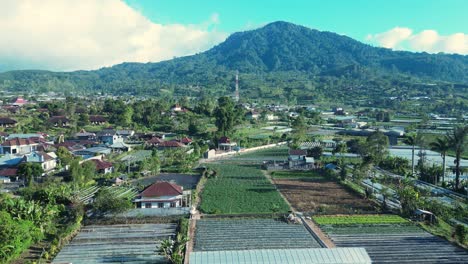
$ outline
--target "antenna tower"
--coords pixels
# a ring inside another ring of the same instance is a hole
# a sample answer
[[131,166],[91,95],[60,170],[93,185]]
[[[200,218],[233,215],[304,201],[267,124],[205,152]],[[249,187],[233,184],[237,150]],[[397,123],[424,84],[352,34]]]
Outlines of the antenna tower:
[[239,80],[238,76],[239,72],[237,71],[236,71],[235,84],[235,100],[238,102],[240,98],[239,95]]

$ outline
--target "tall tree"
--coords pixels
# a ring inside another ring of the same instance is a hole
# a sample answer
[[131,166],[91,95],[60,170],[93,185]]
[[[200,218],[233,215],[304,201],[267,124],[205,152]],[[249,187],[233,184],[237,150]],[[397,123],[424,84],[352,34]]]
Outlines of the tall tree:
[[214,114],[216,119],[216,125],[219,131],[222,135],[226,136],[232,132],[236,119],[236,115],[234,102],[231,98],[227,97],[220,97],[218,100],[218,106],[215,110]]
[[367,137],[366,142],[366,144],[367,158],[371,160],[375,165],[379,165],[385,156],[387,156],[388,152],[388,148],[389,142],[388,137],[383,134],[383,133],[379,131],[375,131]]
[[415,150],[416,140],[416,135],[412,133],[411,134],[407,134],[405,137],[404,142],[405,143],[412,146],[412,155],[411,164],[412,172],[412,176],[414,176],[415,172],[414,154]]
[[23,176],[27,185],[29,186],[32,184],[33,180],[34,177],[38,177],[41,176],[44,171],[40,163],[23,163],[19,165],[18,170],[18,174]]
[[450,142],[449,142],[447,137],[443,137],[441,138],[437,138],[436,141],[430,143],[431,149],[440,153],[442,157],[443,161],[442,169],[443,167],[442,178],[442,182],[446,181],[445,180],[446,168],[446,155],[451,146],[450,147]]
[[460,176],[461,172],[460,165],[461,157],[466,147],[466,137],[468,133],[468,126],[457,126],[459,127],[455,127],[453,131],[449,132],[447,135],[448,142],[451,147],[455,152],[455,171],[456,175],[455,182],[455,190],[459,190],[460,186]]

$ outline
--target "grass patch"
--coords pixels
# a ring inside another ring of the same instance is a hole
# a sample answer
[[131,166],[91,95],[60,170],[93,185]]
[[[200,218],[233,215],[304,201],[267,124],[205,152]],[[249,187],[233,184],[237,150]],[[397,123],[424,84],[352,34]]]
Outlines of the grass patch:
[[399,224],[408,223],[407,220],[397,215],[336,215],[332,216],[317,216],[313,219],[320,225],[345,225],[366,224]]
[[429,224],[422,222],[418,223],[423,229],[432,234],[437,236],[442,237],[449,241],[453,242],[465,248],[468,248],[468,240],[467,240],[462,244],[453,237],[453,233],[454,231],[452,226],[440,218],[439,217],[437,223],[433,224]]
[[201,195],[201,203],[200,208],[204,213],[221,214],[263,213],[286,212],[290,209],[275,187],[271,184],[258,167],[254,166],[227,164],[218,164],[209,166],[217,172],[217,178],[209,178]]

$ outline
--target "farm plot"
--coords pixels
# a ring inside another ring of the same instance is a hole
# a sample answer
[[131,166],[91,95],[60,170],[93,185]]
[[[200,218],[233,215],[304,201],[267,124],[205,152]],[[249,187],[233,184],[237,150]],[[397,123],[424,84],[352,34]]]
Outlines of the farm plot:
[[209,178],[201,195],[201,203],[200,208],[204,213],[227,214],[254,213],[288,212],[289,207],[273,185],[268,180],[257,166],[253,166],[226,164],[213,164],[209,166],[217,172],[217,178]]
[[405,220],[397,216],[381,215],[360,215],[358,216],[322,216],[314,217],[315,221],[320,224],[321,229],[324,230],[338,247],[364,247],[371,258],[373,263],[465,263],[468,258],[468,251],[457,247],[438,237],[431,235],[412,223]]
[[258,161],[271,160],[284,161],[288,159],[288,148],[286,147],[280,146],[282,147],[276,147],[265,149],[249,152],[245,153],[241,153],[240,155],[232,157],[231,159],[236,160],[254,160]]
[[87,226],[83,227],[78,235],[68,245],[63,248],[52,263],[84,263],[88,264],[99,263],[130,263],[134,264],[159,263],[168,263],[164,257],[158,256],[155,252],[161,240],[174,236],[176,231],[176,224],[137,224],[133,225],[118,225],[96,226]]
[[275,172],[272,179],[280,191],[294,208],[299,211],[307,213],[345,214],[354,213],[366,213],[375,212],[374,207],[371,202],[364,199],[333,180],[325,177],[316,172],[285,172],[281,173]]
[[201,219],[196,222],[196,230],[194,242],[194,251],[242,250],[263,249],[306,248],[319,248],[320,246],[302,224],[289,224],[282,221],[270,219]]

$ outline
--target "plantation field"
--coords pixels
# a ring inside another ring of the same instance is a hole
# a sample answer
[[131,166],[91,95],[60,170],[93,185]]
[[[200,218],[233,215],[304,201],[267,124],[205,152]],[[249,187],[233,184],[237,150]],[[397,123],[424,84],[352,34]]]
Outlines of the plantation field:
[[317,216],[313,219],[319,224],[321,229],[331,238],[337,247],[364,247],[370,256],[373,263],[465,263],[468,258],[468,252],[451,244],[445,240],[427,233],[416,225],[396,215],[355,215],[351,216]]
[[252,160],[252,159],[260,161],[267,160],[274,160],[283,161],[288,159],[288,148],[284,146],[278,146],[280,147],[276,147],[260,150],[254,151],[242,154],[232,157],[233,160],[244,160],[242,159]]
[[360,197],[360,196],[349,190],[332,179],[329,179],[315,172],[284,172],[283,174],[276,172],[272,176],[275,184],[292,206],[298,211],[306,213],[335,214],[347,214],[351,213],[358,214],[373,213],[375,210],[371,202]]
[[201,203],[200,208],[203,213],[229,214],[254,213],[288,212],[289,207],[273,185],[268,180],[257,166],[238,165],[230,164],[209,164],[210,167],[217,171],[217,178],[209,178],[201,195]]
[[405,224],[409,222],[407,220],[397,215],[340,215],[336,216],[317,216],[313,219],[320,225],[343,225],[364,224]]
[[289,224],[283,221],[268,219],[244,219],[236,218],[234,219],[201,219],[196,222],[196,231],[194,241],[194,251],[240,250],[265,249],[302,248],[320,248],[319,244],[305,228],[302,224]]

